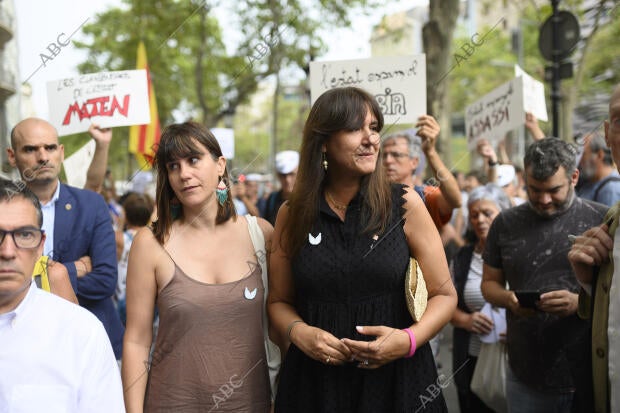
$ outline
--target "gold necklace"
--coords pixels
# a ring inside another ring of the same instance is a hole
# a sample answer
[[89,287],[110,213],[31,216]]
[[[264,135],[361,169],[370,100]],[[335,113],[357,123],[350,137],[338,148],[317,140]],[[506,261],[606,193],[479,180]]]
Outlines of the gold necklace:
[[325,192],[328,198],[334,206],[337,209],[345,212],[348,207],[348,205],[345,205],[337,203],[333,198],[330,193],[326,190]]

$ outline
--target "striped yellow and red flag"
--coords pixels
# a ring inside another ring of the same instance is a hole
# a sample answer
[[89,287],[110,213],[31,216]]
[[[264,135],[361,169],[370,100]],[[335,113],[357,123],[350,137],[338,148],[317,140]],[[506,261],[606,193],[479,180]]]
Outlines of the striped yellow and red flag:
[[129,139],[129,151],[135,155],[139,165],[145,169],[150,168],[154,159],[154,154],[160,139],[160,125],[155,94],[151,80],[150,72],[147,61],[146,51],[144,43],[140,40],[137,53],[137,69],[145,69],[147,74],[150,115],[151,120],[150,124],[130,126]]

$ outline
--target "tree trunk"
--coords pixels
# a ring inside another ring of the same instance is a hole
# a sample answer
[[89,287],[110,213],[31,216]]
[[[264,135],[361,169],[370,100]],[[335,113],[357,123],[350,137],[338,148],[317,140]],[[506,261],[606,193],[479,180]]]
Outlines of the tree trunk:
[[204,125],[207,125],[208,117],[210,115],[204,92],[205,88],[204,81],[204,73],[203,60],[206,53],[206,18],[209,11],[207,7],[200,7],[200,16],[199,37],[201,40],[196,57],[195,75],[196,79],[196,88],[197,98],[201,111],[201,120]]
[[570,87],[566,88],[566,93],[562,93],[564,98],[561,104],[560,137],[569,142],[573,142],[573,112],[577,103],[578,97],[581,87],[585,71],[585,63],[595,36],[599,29],[601,24],[601,16],[606,13],[605,0],[600,0],[596,7],[597,11],[591,30],[588,36],[583,39],[584,43],[580,50],[581,55],[575,65],[576,69],[574,75],[574,79]]
[[437,149],[446,165],[451,166],[451,152],[450,148],[451,130],[451,123],[447,90],[448,86],[448,73],[450,65],[452,40],[457,18],[459,13],[459,0],[435,0],[429,2],[429,19],[423,28],[423,43],[426,57],[427,95],[427,112],[437,119],[442,131]]

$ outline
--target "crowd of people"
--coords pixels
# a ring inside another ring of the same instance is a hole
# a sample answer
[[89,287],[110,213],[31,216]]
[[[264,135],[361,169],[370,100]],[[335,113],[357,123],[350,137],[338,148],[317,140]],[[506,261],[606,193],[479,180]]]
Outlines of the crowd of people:
[[[449,385],[438,372],[438,334],[450,322],[453,326],[452,365],[460,412],[612,412],[620,410],[620,367],[617,359],[620,296],[614,280],[620,193],[620,87],[612,93],[604,137],[591,133],[580,146],[543,134],[531,113],[524,120],[532,139],[522,163],[482,139],[476,148],[484,168],[463,173],[450,171],[436,149],[441,130],[433,116],[422,115],[412,129],[382,136],[383,116],[375,98],[360,88],[348,87],[328,90],[314,102],[304,126],[300,148],[277,153],[274,166],[279,186],[272,192],[258,174],[232,176],[217,140],[206,126],[192,122],[169,125],[162,133],[153,164],[157,173],[154,197],[134,192],[117,197],[107,182],[106,162],[113,131],[93,125],[89,132],[97,144],[85,188],[72,187],[59,182],[64,150],[54,127],[43,119],[27,118],[13,127],[8,159],[21,178],[0,182],[0,411],[101,412],[446,412],[447,407],[441,388]],[[471,386],[485,338],[491,334],[505,346],[508,366],[495,380],[505,383],[504,410],[488,403]],[[427,294],[423,316],[414,318],[406,300],[405,281],[413,257],[420,268]],[[504,309],[501,329],[485,309]]]

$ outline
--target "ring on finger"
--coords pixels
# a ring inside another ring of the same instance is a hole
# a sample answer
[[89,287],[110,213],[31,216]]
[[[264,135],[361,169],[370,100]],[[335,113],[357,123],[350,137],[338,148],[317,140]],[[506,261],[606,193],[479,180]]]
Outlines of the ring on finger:
[[363,361],[364,366],[368,366],[369,364],[369,360],[367,359]]
[[331,355],[328,355],[326,359],[326,364],[329,364],[331,359]]

